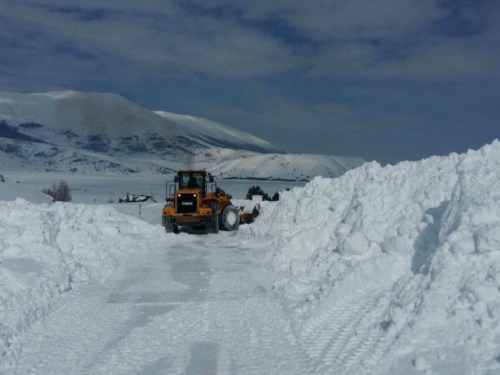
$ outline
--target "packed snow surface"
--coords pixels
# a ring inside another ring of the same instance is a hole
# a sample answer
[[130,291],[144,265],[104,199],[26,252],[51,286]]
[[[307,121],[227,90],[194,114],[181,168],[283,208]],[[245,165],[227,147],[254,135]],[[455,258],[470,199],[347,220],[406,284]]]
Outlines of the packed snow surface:
[[316,361],[319,371],[336,373],[418,374],[422,371],[434,374],[500,374],[500,143],[496,141],[477,151],[382,167],[376,163],[369,163],[336,179],[317,178],[303,188],[297,188],[285,193],[277,204],[267,206],[259,219],[251,228],[252,236],[239,246],[265,246],[269,265],[279,276],[275,288],[285,307],[290,309],[296,333],[311,358]]
[[0,358],[0,372],[11,375],[32,373],[49,374],[232,374],[236,373],[257,374],[281,373],[302,375],[312,373],[307,357],[300,349],[280,306],[270,292],[273,277],[254,260],[226,243],[235,233],[201,237],[166,234],[162,228],[119,214],[109,207],[62,204],[35,206],[20,200],[0,206],[0,248],[3,254],[0,272],[2,282],[1,311],[3,354]]

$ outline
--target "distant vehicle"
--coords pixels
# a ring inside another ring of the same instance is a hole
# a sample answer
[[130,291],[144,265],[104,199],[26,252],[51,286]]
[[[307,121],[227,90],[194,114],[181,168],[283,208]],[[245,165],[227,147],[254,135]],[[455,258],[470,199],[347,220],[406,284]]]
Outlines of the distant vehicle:
[[124,198],[119,198],[118,202],[121,203],[132,203],[151,202],[158,202],[150,195],[131,195],[127,194]]
[[246,209],[234,206],[224,191],[218,188],[212,175],[205,170],[179,170],[173,181],[166,184],[166,204],[162,212],[162,223],[167,233],[178,233],[180,227],[191,227],[195,229],[203,230],[207,233],[217,233],[221,230],[230,231],[237,230],[241,222],[250,223],[259,215],[258,204],[253,204],[253,213],[249,215]]

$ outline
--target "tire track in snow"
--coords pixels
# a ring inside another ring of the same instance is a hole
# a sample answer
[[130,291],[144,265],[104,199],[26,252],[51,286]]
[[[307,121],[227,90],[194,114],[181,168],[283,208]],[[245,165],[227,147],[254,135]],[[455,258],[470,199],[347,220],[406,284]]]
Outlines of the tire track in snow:
[[16,274],[11,271],[7,269],[3,268],[0,272],[0,286],[4,291],[5,289],[14,287],[14,289],[24,289],[27,285],[21,280],[19,278]]
[[336,368],[342,369],[342,372],[347,372],[354,366],[365,367],[366,361],[370,357],[374,347],[376,347],[380,339],[385,334],[380,324],[387,311],[390,300],[390,290],[387,289],[374,296],[364,310],[365,314],[359,317],[358,321],[354,330],[354,334],[349,337],[340,351],[327,353],[325,357],[325,362]]
[[370,344],[376,339],[369,337],[374,334],[376,322],[382,313],[381,309],[384,305],[382,301],[391,285],[384,284],[379,286],[362,290],[338,301],[332,300],[323,308],[319,316],[312,318],[304,328],[301,336],[302,346],[315,363],[320,374],[332,369],[339,370],[345,367],[350,367],[358,362],[370,348]]
[[[395,343],[405,330],[406,331],[410,326],[411,318],[419,311],[424,291],[428,286],[430,279],[420,274],[415,275],[412,274],[397,281],[403,281],[401,287],[395,282],[395,291],[391,293],[386,311],[382,317],[384,319],[391,319],[389,310],[393,305],[405,307],[400,310],[400,316],[398,320],[398,327],[392,326],[388,327],[388,332],[380,336],[373,348],[371,356],[365,360],[365,364],[371,368],[374,368]],[[385,320],[391,325],[395,322],[391,320]]]
[[[371,373],[382,358],[397,340],[403,330],[407,328],[412,317],[418,309],[422,289],[426,279],[421,275],[415,275],[401,269],[399,273],[388,274],[383,281],[379,279],[374,283],[373,270],[368,269],[363,278],[356,280],[345,279],[336,287],[313,315],[306,322],[297,336],[301,346],[315,365],[317,373],[330,373],[341,374],[358,372]],[[404,307],[396,327],[391,320],[391,309],[400,305]],[[403,301],[400,296],[405,296]],[[376,272],[380,275],[380,269]]]

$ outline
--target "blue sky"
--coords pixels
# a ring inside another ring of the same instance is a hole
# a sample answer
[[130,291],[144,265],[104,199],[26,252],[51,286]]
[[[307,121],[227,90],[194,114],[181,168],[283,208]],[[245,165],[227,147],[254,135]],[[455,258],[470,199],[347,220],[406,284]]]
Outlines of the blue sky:
[[291,152],[319,153],[362,157],[386,164],[477,148],[500,136],[500,3],[495,0],[286,0],[146,0],[142,1],[120,0],[101,1],[93,0],[0,0],[0,90],[29,93],[67,89],[118,93],[148,108],[201,116],[230,125],[281,145]]

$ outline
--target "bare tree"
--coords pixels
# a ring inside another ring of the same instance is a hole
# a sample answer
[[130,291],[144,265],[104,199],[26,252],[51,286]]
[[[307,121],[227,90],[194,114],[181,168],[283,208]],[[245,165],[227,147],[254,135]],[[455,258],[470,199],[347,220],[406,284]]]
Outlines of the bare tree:
[[72,199],[71,194],[69,186],[66,182],[62,180],[57,186],[55,182],[54,181],[51,188],[43,189],[42,192],[49,195],[50,196],[55,200],[53,201],[70,202]]

